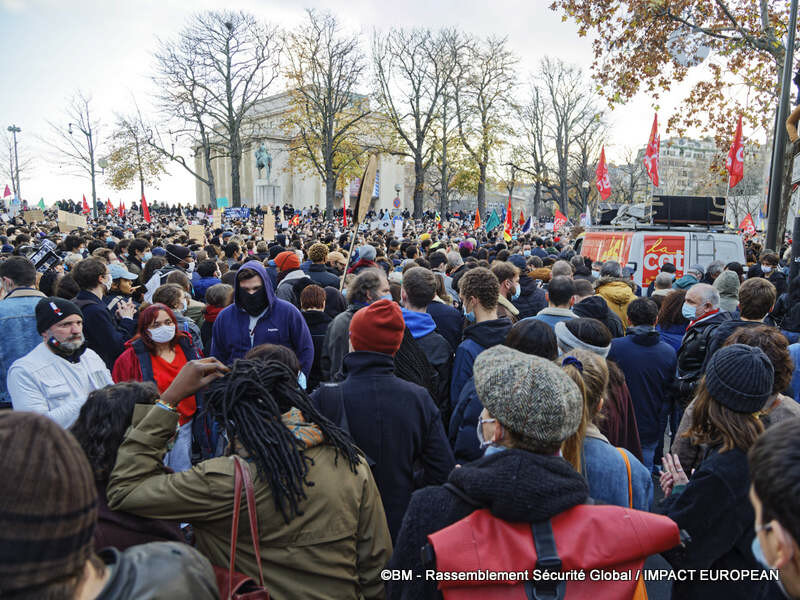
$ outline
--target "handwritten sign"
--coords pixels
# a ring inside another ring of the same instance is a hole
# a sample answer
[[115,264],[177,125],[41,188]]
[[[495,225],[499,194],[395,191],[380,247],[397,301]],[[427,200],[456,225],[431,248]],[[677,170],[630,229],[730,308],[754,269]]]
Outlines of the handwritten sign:
[[87,220],[85,216],[59,210],[58,213],[57,220],[59,231],[64,232],[69,232],[81,228],[87,228]]

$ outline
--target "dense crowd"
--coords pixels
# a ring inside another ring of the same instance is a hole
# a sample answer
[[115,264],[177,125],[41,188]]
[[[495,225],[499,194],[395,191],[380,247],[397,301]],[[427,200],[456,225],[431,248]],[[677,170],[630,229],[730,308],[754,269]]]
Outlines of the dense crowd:
[[[800,598],[800,342],[800,277],[788,280],[789,250],[764,251],[756,239],[747,241],[747,263],[691,265],[679,276],[669,262],[644,290],[618,261],[595,262],[574,252],[572,234],[538,224],[511,232],[473,230],[471,215],[427,215],[420,220],[374,212],[354,231],[316,211],[252,210],[248,218],[215,222],[207,211],[154,209],[148,223],[136,211],[90,219],[87,228],[67,231],[50,210],[42,223],[6,217],[0,227],[0,402],[0,451],[4,457],[0,498],[0,598],[225,598],[228,592],[215,576],[230,569],[262,582],[273,598],[434,598],[472,591],[475,597],[558,593],[640,598],[646,582],[553,582],[439,581],[429,573],[491,565],[503,570],[629,569],[658,553],[675,569],[751,574],[746,578],[675,581],[672,598]],[[238,528],[231,528],[242,486],[258,521],[251,526],[244,505]],[[239,533],[235,561],[231,557],[232,530]],[[391,580],[408,570],[409,581]]]

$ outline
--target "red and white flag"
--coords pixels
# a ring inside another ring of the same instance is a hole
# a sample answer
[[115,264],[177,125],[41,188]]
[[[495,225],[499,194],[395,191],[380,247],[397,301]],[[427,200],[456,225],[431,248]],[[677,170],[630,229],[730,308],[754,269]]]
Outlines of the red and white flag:
[[147,223],[151,223],[151,218],[149,210],[144,194],[142,194],[141,203],[141,211],[143,218]]
[[643,160],[646,171],[655,188],[659,186],[659,172],[658,172],[660,148],[660,136],[658,132],[657,114],[655,114],[650,135]]
[[601,150],[600,158],[596,170],[596,186],[600,195],[603,200],[607,200],[611,193],[611,186],[608,174],[604,150],[604,145]]
[[558,209],[555,210],[553,225],[554,223],[553,232],[555,233],[559,231],[567,221],[567,217]]
[[[742,136],[742,116],[739,117],[734,140],[729,152],[726,163],[726,167],[729,174],[729,187],[733,188],[743,179],[743,170],[744,164]],[[751,224],[752,226],[752,217],[748,214]]]
[[746,217],[742,220],[739,226],[739,230],[743,232],[748,234],[752,234],[756,232],[755,225],[751,214],[748,213]]
[[84,193],[82,201],[82,211],[84,215],[86,215],[90,213],[90,208],[88,204]]
[[110,199],[107,199],[106,208],[106,214],[108,215],[113,213],[114,211],[114,209],[111,203],[110,204]]

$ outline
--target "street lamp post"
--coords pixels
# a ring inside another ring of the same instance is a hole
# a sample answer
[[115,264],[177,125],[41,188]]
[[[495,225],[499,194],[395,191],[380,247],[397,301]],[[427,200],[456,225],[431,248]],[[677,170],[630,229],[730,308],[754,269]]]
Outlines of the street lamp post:
[[588,181],[584,180],[581,185],[583,206],[583,212],[588,216],[588,193],[590,188],[590,184]]
[[777,239],[777,232],[782,201],[783,170],[786,138],[786,133],[784,129],[789,110],[789,102],[793,60],[798,4],[798,0],[792,0],[790,14],[783,74],[781,85],[781,93],[775,125],[768,201],[768,221],[766,247],[779,252],[782,241]]
[[[92,202],[93,218],[97,219],[98,214],[97,207],[96,182],[95,151],[94,147],[93,134],[90,123],[85,128],[79,123],[75,125],[81,133],[83,133],[87,139],[87,146],[89,155],[91,180],[92,186]],[[68,123],[68,132],[71,136],[73,133],[73,123]]]
[[17,139],[16,134],[21,132],[21,128],[17,127],[17,126],[13,124],[6,129],[12,133],[13,137],[14,147],[14,156],[16,176],[16,186],[17,198],[21,201],[22,200],[20,188],[20,179],[18,158],[17,145]]

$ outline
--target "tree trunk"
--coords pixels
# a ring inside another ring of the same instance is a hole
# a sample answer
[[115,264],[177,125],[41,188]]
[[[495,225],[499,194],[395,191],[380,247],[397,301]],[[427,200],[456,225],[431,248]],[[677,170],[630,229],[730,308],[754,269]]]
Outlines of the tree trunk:
[[477,208],[481,215],[482,221],[485,221],[487,217],[486,213],[487,211],[485,194],[486,178],[486,171],[487,169],[486,164],[480,164],[479,167],[480,174],[477,191]]
[[[329,173],[326,179],[326,204],[325,215],[326,219],[330,221],[334,220],[334,205],[336,189],[336,179],[332,173]],[[343,188],[343,209],[345,205],[344,198],[345,190]]]
[[533,217],[538,219],[541,206],[541,183],[537,182],[535,184],[535,188],[533,206]]
[[241,155],[241,150],[237,144],[236,144],[231,154],[231,193],[230,206],[235,207],[241,206],[241,197],[239,176]]
[[216,207],[216,199],[215,178],[212,170],[211,157],[211,147],[205,144],[203,150],[207,184],[209,192],[209,205],[212,209]]
[[416,219],[422,219],[424,196],[424,186],[425,170],[420,157],[415,160],[415,181],[413,199],[413,217]]

